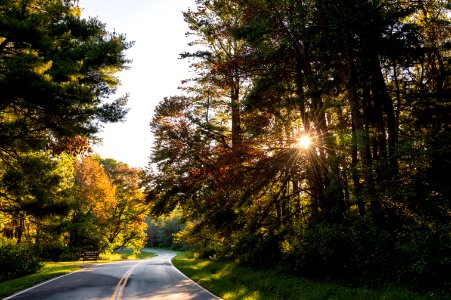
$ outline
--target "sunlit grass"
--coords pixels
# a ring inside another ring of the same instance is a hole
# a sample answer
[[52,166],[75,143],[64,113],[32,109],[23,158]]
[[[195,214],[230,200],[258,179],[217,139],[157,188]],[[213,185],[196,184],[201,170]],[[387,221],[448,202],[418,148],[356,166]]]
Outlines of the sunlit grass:
[[272,299],[300,299],[304,300],[315,299],[354,300],[361,299],[378,300],[382,299],[389,300],[412,300],[435,299],[446,299],[435,296],[423,295],[417,295],[410,291],[395,287],[376,289],[362,288],[352,288],[334,283],[318,282],[301,278],[286,276],[272,270],[259,271],[237,265],[232,263],[218,262],[193,258],[188,258],[182,253],[173,259],[173,264],[186,275],[216,295],[224,299],[245,299],[249,300]]
[[148,252],[142,251],[139,253],[135,253],[133,250],[129,249],[124,249],[122,250],[118,250],[114,253],[109,255],[110,258],[113,258],[113,260],[126,259],[144,259],[151,258],[156,256],[156,254],[152,252]]
[[85,265],[89,265],[93,263],[104,263],[128,259],[144,259],[156,256],[156,254],[151,252],[142,252],[138,254],[135,253],[131,250],[123,250],[123,253],[101,254],[98,261],[87,261],[57,262],[52,262],[46,263],[44,267],[39,271],[37,273],[14,279],[0,282],[0,299],[35,285],[41,282],[66,274],[81,269]]
[[80,265],[82,264],[78,263],[70,262],[72,263],[47,263],[39,272],[15,279],[5,281],[0,283],[0,297],[4,297],[42,282],[50,279],[56,277],[69,273],[81,268]]

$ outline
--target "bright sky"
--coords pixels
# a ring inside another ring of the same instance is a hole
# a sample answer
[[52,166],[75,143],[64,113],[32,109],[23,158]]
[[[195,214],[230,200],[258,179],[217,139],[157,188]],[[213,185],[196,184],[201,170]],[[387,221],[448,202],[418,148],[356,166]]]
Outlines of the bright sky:
[[177,59],[180,53],[189,50],[188,41],[184,34],[189,30],[183,20],[182,11],[186,11],[195,0],[80,0],[80,5],[83,9],[82,17],[94,16],[107,25],[108,30],[126,34],[128,41],[135,41],[135,45],[126,52],[127,57],[133,60],[130,70],[121,73],[119,77],[122,83],[113,99],[126,93],[130,94],[128,106],[130,110],[124,123],[107,124],[99,137],[103,138],[103,145],[94,147],[95,151],[105,158],[112,158],[126,163],[134,167],[147,167],[152,141],[149,124],[156,106],[163,98],[182,93],[178,90],[181,80],[189,78],[188,61]]

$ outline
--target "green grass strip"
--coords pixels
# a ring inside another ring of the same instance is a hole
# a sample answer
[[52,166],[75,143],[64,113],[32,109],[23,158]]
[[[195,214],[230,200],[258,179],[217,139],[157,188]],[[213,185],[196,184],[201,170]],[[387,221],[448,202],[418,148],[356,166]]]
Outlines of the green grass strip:
[[152,252],[142,251],[140,253],[136,254],[133,250],[129,249],[126,249],[122,250],[118,250],[113,254],[109,256],[117,256],[123,259],[146,259],[151,258],[157,256],[156,254]]
[[50,279],[59,276],[69,273],[78,269],[81,269],[79,265],[59,263],[47,263],[39,272],[22,277],[10,280],[5,281],[0,283],[0,297],[5,297],[10,295],[21,290],[23,290],[39,283]]
[[410,291],[396,287],[383,288],[379,289],[357,288],[353,288],[331,283],[318,282],[297,277],[290,277],[271,270],[263,271],[259,271],[225,262],[218,262],[200,259],[188,258],[181,252],[173,260],[173,264],[183,273],[216,295],[224,299],[256,300],[265,299],[294,299],[311,300],[309,299],[360,300],[382,300],[412,300],[435,299],[446,299],[432,295],[417,295]]
[[151,252],[142,252],[138,254],[133,253],[131,250],[127,250],[128,252],[123,253],[123,256],[118,254],[116,256],[112,255],[101,255],[105,257],[97,261],[88,261],[84,262],[80,261],[70,262],[58,262],[46,263],[44,267],[39,271],[37,273],[14,279],[0,282],[0,299],[45,281],[80,269],[84,264],[99,263],[105,263],[113,261],[117,261],[123,259],[147,259],[156,256],[156,254]]

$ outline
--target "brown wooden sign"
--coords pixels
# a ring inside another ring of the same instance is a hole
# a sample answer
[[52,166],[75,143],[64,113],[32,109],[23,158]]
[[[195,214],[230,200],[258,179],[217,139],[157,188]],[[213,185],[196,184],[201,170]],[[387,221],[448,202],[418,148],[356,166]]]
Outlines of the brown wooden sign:
[[99,255],[99,251],[82,251],[81,253],[81,257],[83,260],[84,261],[88,260],[90,261],[94,261],[98,260]]

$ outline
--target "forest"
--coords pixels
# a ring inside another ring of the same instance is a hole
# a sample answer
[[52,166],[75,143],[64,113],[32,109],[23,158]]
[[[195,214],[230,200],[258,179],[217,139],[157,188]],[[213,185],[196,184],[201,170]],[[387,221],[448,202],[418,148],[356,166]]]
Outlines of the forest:
[[107,31],[105,25],[95,18],[85,19],[81,17],[78,1],[0,0],[0,271],[0,281],[35,272],[41,267],[43,261],[79,260],[81,250],[113,251],[122,246],[137,249],[143,248],[145,241],[145,214],[148,209],[142,187],[145,181],[143,171],[114,160],[102,158],[92,152],[91,146],[104,123],[122,121],[127,113],[127,94],[115,100],[106,101],[116,90],[119,80],[115,73],[127,69],[129,61],[124,54],[132,45],[123,35]]
[[449,179],[451,145],[451,6],[448,1],[290,0],[197,0],[195,7],[183,12],[188,27],[189,48],[179,58],[189,60],[194,76],[183,82],[181,94],[167,97],[156,107],[150,126],[155,137],[150,162],[154,173],[145,195],[154,216],[167,215],[177,209],[186,225],[175,237],[177,242],[195,248],[201,256],[263,268],[276,266],[291,274],[329,280],[337,280],[354,285],[381,285],[396,283],[418,290],[436,288],[449,290],[451,283],[451,199]]
[[117,74],[130,68],[125,52],[134,45],[122,34],[107,31],[106,25],[96,18],[82,18],[78,0],[0,0],[0,270],[0,281],[37,271],[44,261],[77,260],[82,249],[111,252],[123,246],[138,250],[145,245],[171,247],[197,252],[199,256],[263,269],[276,268],[288,274],[327,281],[338,281],[354,286],[386,286],[395,283],[417,291],[441,290],[449,293],[451,286],[451,193],[448,173],[451,169],[451,6],[448,0],[198,0],[180,16],[188,26],[186,51],[179,56],[190,63],[193,76],[182,82],[180,94],[165,97],[149,115],[153,141],[148,168],[143,170],[112,159],[100,157],[91,150],[104,124],[126,119],[128,94],[112,99],[120,82]]

